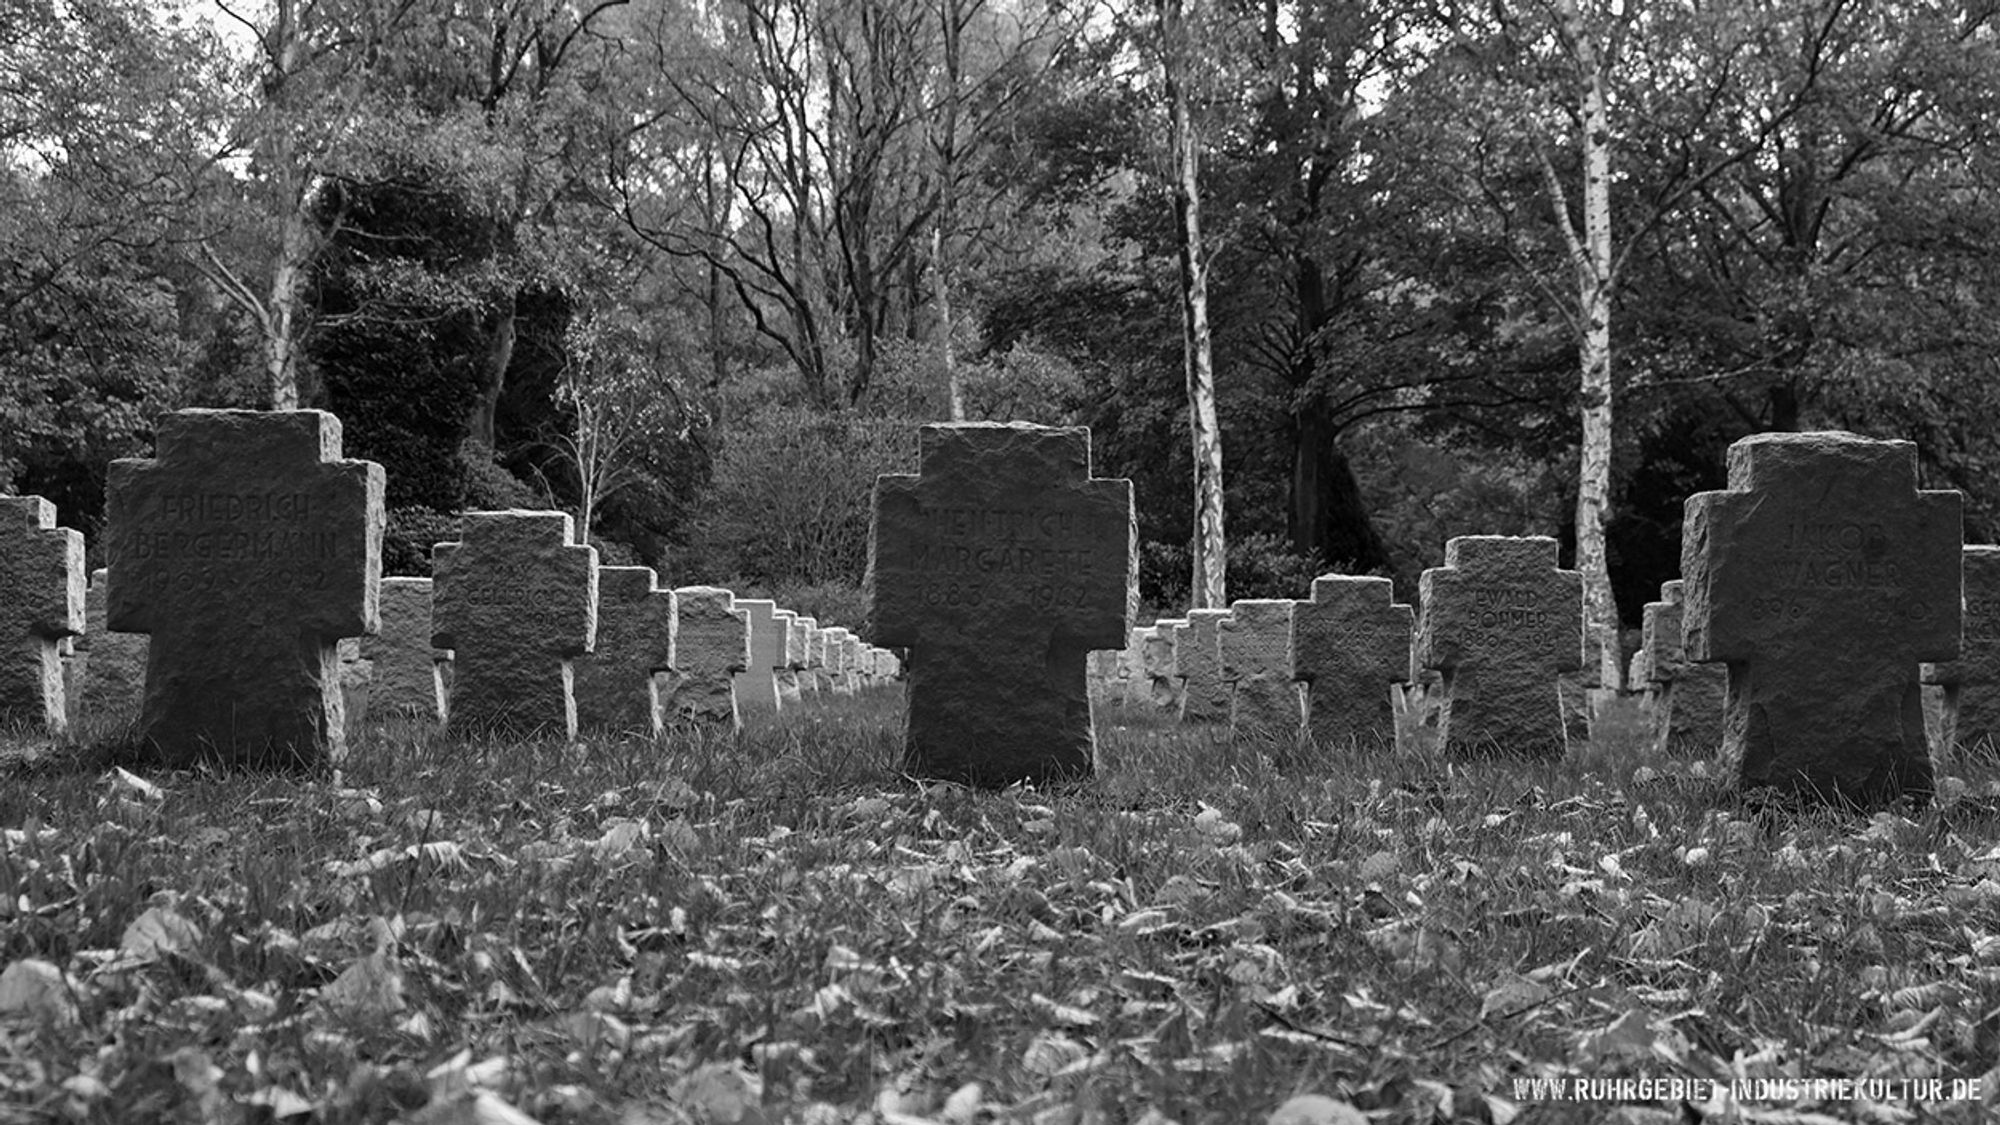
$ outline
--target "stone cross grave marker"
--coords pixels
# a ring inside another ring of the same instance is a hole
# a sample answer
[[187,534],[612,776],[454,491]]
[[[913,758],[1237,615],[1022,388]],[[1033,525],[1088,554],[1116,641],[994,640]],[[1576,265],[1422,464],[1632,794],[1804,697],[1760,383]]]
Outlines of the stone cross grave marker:
[[578,729],[606,733],[637,733],[652,737],[663,729],[662,704],[655,676],[672,668],[675,648],[675,600],[672,591],[659,587],[656,574],[650,567],[601,567],[597,569],[598,583],[597,631],[592,651],[574,659],[574,686]]
[[1175,656],[1178,639],[1187,624],[1186,619],[1164,619],[1154,622],[1142,652],[1143,698],[1147,704],[1158,710],[1178,716],[1182,706],[1182,684],[1175,670]]
[[1295,612],[1295,658],[1298,678],[1306,683],[1307,726],[1315,743],[1327,750],[1344,750],[1357,746],[1394,749],[1396,745],[1396,712],[1391,695],[1397,685],[1411,682],[1413,608],[1393,602],[1393,582],[1386,578],[1323,574],[1313,580],[1310,600],[1298,602]]
[[857,634],[849,630],[844,640],[845,650],[843,661],[843,666],[848,678],[850,691],[857,691],[864,686],[865,677],[862,660],[863,639]]
[[445,718],[446,676],[452,653],[433,644],[433,578],[403,576],[383,578],[380,587],[380,632],[360,639],[360,654],[374,665],[370,704],[379,713],[396,714],[427,724],[441,724]]
[[735,690],[735,675],[749,667],[751,639],[748,612],[737,608],[733,593],[724,587],[690,586],[676,589],[675,663],[669,676],[665,707],[671,720],[741,728],[741,712]]
[[184,410],[163,415],[156,425],[157,458],[113,460],[107,488],[107,626],[113,631],[150,634],[139,735],[163,765],[179,766],[210,758],[252,768],[309,765],[344,757],[345,737],[337,641],[377,631],[385,475],[378,464],[341,457],[342,431],[338,418],[322,411]]
[[1723,665],[1690,663],[1683,644],[1684,582],[1678,579],[1662,583],[1660,601],[1647,603],[1642,612],[1642,641],[1638,656],[1644,656],[1652,700],[1651,727],[1655,754],[1707,756],[1722,746],[1724,698],[1728,673]]
[[1093,771],[1095,744],[1086,679],[1086,658],[1092,649],[1123,647],[1136,600],[1137,557],[1130,481],[1091,477],[1088,430],[1017,423],[961,423],[922,427],[918,475],[881,475],[876,484],[867,584],[870,594],[869,640],[908,650],[905,768],[918,775],[992,786],[1086,776]]
[[138,717],[143,698],[148,646],[147,635],[110,631],[107,624],[107,570],[100,568],[92,572],[85,599],[85,629],[83,635],[75,639],[77,676],[80,698],[76,703],[76,713],[114,723],[130,722]]
[[799,680],[799,670],[802,666],[805,640],[805,627],[794,611],[781,609],[773,611],[782,646],[775,672],[780,706],[799,704],[803,698]]
[[1956,660],[1923,664],[1923,681],[1943,688],[1938,745],[1941,749],[1958,748],[1991,757],[2000,751],[2000,545],[1966,545],[1962,552],[1963,604],[1960,653]]
[[40,497],[0,497],[0,630],[4,630],[7,646],[4,663],[0,663],[0,721],[28,724],[57,737],[67,732],[69,711],[60,650],[64,641],[85,631],[84,547],[80,532],[55,526],[55,505]]
[[783,661],[784,639],[775,616],[776,606],[772,600],[737,598],[733,606],[745,614],[749,625],[750,658],[747,667],[735,675],[735,692],[739,708],[745,713],[776,714],[781,705],[777,687],[777,668]]
[[1124,684],[1119,674],[1120,650],[1093,650],[1088,656],[1086,663],[1087,677],[1086,681],[1090,699],[1094,707],[1123,703]]
[[1146,673],[1145,660],[1146,648],[1158,634],[1157,625],[1136,626],[1129,631],[1127,645],[1120,655],[1119,677],[1123,682],[1124,689],[1122,703],[1133,706],[1146,705],[1150,694],[1150,683]]
[[822,630],[822,638],[825,646],[824,673],[827,678],[828,690],[837,695],[852,695],[854,688],[847,661],[848,656],[847,639],[851,633],[843,627],[829,627]]
[[375,676],[373,662],[364,655],[358,638],[342,638],[337,645],[339,664],[339,686],[343,702],[343,713],[347,741],[351,744],[358,736],[367,720],[372,700]]
[[799,650],[798,681],[802,695],[819,695],[825,688],[821,675],[824,661],[824,638],[816,618],[801,616],[797,620],[802,632],[802,646]]
[[1303,724],[1303,709],[1295,673],[1293,646],[1294,602],[1288,599],[1243,599],[1233,602],[1228,616],[1218,624],[1218,646],[1223,676],[1230,688],[1229,722],[1232,735],[1254,734],[1288,739],[1297,733]]
[[1721,761],[1738,784],[1809,792],[1838,803],[1872,806],[1906,793],[1923,800],[1932,790],[1931,763],[1923,727],[1918,664],[1955,659],[1960,641],[1962,498],[1957,492],[1917,490],[1915,445],[1837,432],[1756,434],[1733,443],[1728,454],[1728,491],[1697,493],[1685,501],[1682,568],[1685,583],[1684,640],[1688,659],[1729,665]]
[[573,661],[591,650],[598,620],[598,569],[595,548],[571,543],[572,519],[563,512],[531,510],[465,512],[459,541],[437,544],[433,550],[433,644],[454,652],[453,681],[447,707],[447,729],[459,732],[549,736],[574,739],[577,727]]
[[1176,632],[1175,673],[1182,681],[1181,721],[1189,723],[1225,723],[1229,717],[1230,689],[1224,676],[1218,640],[1220,623],[1228,616],[1229,610],[1197,609],[1186,614],[1186,625]]
[[1421,616],[1417,642],[1417,663],[1442,673],[1438,744],[1451,754],[1560,757],[1568,744],[1558,676],[1580,669],[1583,660],[1582,587],[1579,572],[1557,569],[1557,541],[1544,537],[1463,536],[1447,542],[1445,567],[1425,570],[1420,579]]

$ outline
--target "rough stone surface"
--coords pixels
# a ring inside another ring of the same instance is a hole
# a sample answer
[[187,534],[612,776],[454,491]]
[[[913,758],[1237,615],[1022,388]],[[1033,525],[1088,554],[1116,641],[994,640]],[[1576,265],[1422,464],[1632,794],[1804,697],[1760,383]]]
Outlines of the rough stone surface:
[[61,651],[65,640],[85,631],[84,545],[80,532],[55,526],[55,506],[41,497],[0,497],[0,634],[6,643],[0,653],[0,725],[27,724],[57,736],[68,732],[69,712]]
[[1129,632],[1126,647],[1119,653],[1117,674],[1122,686],[1121,704],[1128,706],[1145,706],[1148,702],[1151,686],[1145,668],[1146,649],[1159,632],[1155,625],[1133,627]]
[[592,652],[574,658],[574,687],[578,730],[595,732],[657,734],[663,729],[662,706],[656,675],[671,669],[675,647],[675,600],[671,591],[659,587],[655,572],[649,567],[599,567],[597,630]]
[[305,765],[344,757],[346,740],[336,641],[376,631],[384,515],[382,467],[341,457],[341,425],[333,415],[318,411],[184,410],[161,416],[156,427],[157,458],[112,461],[107,490],[107,624],[110,630],[151,635],[139,734],[163,765],[177,766],[210,759],[253,768]]
[[455,653],[447,725],[454,732],[575,737],[574,659],[591,651],[598,619],[598,569],[595,548],[571,543],[571,517],[554,511],[509,510],[465,512],[459,542],[437,544],[433,550],[434,644]]
[[780,706],[799,704],[802,700],[799,672],[803,665],[806,630],[794,611],[780,609],[773,612],[783,647],[778,662],[774,665]]
[[1677,578],[1662,584],[1660,601],[1646,604],[1642,612],[1642,643],[1634,663],[1644,656],[1652,703],[1651,722],[1653,752],[1658,754],[1703,757],[1717,753],[1723,742],[1723,710],[1728,670],[1720,664],[1696,664],[1688,661],[1683,641],[1684,583]]
[[1568,739],[1557,677],[1580,668],[1583,661],[1582,587],[1579,573],[1557,569],[1557,541],[1544,537],[1465,536],[1447,542],[1445,567],[1426,570],[1420,578],[1421,619],[1417,639],[1417,663],[1442,673],[1438,742],[1447,752],[1462,755],[1561,756]]
[[724,587],[690,586],[676,589],[675,663],[667,679],[665,707],[669,720],[740,728],[742,719],[735,689],[735,676],[751,664],[749,614],[737,608],[733,593]]
[[1955,659],[1960,642],[1962,498],[1957,492],[1917,490],[1915,445],[1836,432],[1759,434],[1739,440],[1728,450],[1729,490],[1691,495],[1685,505],[1682,570],[1685,581],[1684,642],[1689,660],[1729,665],[1721,761],[1738,785],[1804,791],[1838,803],[1872,806],[1906,793],[1923,800],[1932,790],[1932,769],[1923,727],[1918,664]]
[[1087,683],[1093,707],[1123,706],[1126,685],[1121,674],[1121,650],[1092,650],[1087,659]]
[[398,715],[430,724],[443,723],[447,669],[453,654],[433,644],[433,579],[421,577],[386,577],[380,582],[380,632],[360,639],[361,655],[373,663],[372,709],[379,715]]
[[825,642],[822,631],[816,618],[802,616],[797,619],[803,631],[803,641],[798,676],[801,694],[816,696],[827,690],[824,675]]
[[75,653],[73,658],[79,697],[74,703],[76,715],[113,724],[128,723],[137,719],[143,699],[149,642],[147,635],[111,631],[107,625],[106,569],[100,568],[92,572],[85,600],[85,632],[74,640]]
[[926,425],[921,431],[919,475],[882,475],[876,483],[868,578],[872,606],[867,631],[870,641],[909,650],[905,768],[914,774],[991,786],[1085,776],[1093,771],[1095,742],[1086,680],[1087,652],[1123,646],[1136,600],[1137,554],[1130,481],[1091,478],[1088,430],[1015,423]]
[[1955,748],[1989,757],[2000,756],[2000,545],[1966,545],[1962,551],[1963,602],[1960,655],[1956,660],[1923,664],[1923,678],[1926,683],[1940,686],[1939,731],[1934,743],[1941,748]]
[[1304,716],[1300,689],[1295,677],[1293,655],[1293,601],[1286,599],[1245,599],[1236,601],[1218,627],[1218,646],[1223,675],[1230,687],[1229,723],[1232,735],[1290,738],[1301,728]]
[[1396,747],[1395,686],[1412,680],[1413,609],[1393,602],[1393,582],[1384,578],[1323,574],[1312,582],[1311,600],[1298,602],[1295,612],[1295,659],[1298,678],[1306,684],[1307,726],[1315,743],[1326,750],[1343,750],[1356,747]]
[[1229,717],[1230,687],[1224,676],[1218,641],[1220,623],[1229,615],[1227,610],[1199,609],[1188,612],[1185,626],[1177,631],[1175,654],[1175,674],[1182,682],[1181,721],[1189,723],[1225,723]]
[[823,670],[827,679],[828,691],[838,695],[854,695],[854,679],[848,662],[849,654],[847,642],[852,633],[843,627],[830,627],[822,630],[822,638],[825,648]]
[[1142,652],[1141,667],[1144,703],[1156,709],[1178,717],[1182,704],[1182,682],[1176,671],[1175,655],[1178,638],[1187,625],[1186,619],[1161,619],[1151,627]]
[[848,674],[850,690],[857,691],[863,686],[862,650],[864,642],[860,636],[850,631],[844,641],[845,647],[844,666]]
[[375,676],[373,662],[364,656],[359,638],[343,638],[338,643],[340,686],[343,703],[346,738],[350,743],[357,737],[368,719],[372,699]]
[[749,624],[750,659],[747,667],[735,676],[735,689],[739,708],[746,714],[776,714],[781,706],[776,673],[783,660],[785,640],[775,616],[776,604],[768,599],[739,599],[734,602],[735,608],[745,614]]

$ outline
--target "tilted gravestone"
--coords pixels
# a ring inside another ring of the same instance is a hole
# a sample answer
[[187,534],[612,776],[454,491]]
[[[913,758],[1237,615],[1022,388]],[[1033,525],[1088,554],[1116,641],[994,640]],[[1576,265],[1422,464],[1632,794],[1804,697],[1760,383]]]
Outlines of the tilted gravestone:
[[874,642],[908,649],[905,767],[912,773],[991,786],[1085,776],[1093,770],[1095,744],[1085,673],[1090,650],[1123,646],[1136,599],[1137,556],[1130,481],[1091,477],[1088,430],[1015,423],[970,423],[923,426],[918,475],[884,475],[877,479],[867,581],[871,604],[868,634]]
[[8,651],[0,668],[0,723],[30,725],[57,736],[67,732],[69,715],[61,654],[64,640],[85,631],[84,546],[80,532],[55,526],[55,506],[41,497],[0,497],[0,631],[4,631]]
[[675,646],[675,600],[671,591],[659,587],[656,574],[649,566],[598,567],[597,631],[591,652],[574,658],[574,688],[578,729],[584,731],[654,735],[662,730],[662,704],[655,676],[672,668]]
[[1286,599],[1244,599],[1233,602],[1228,616],[1218,625],[1218,646],[1224,679],[1230,684],[1229,726],[1232,734],[1290,738],[1303,724],[1303,709],[1293,661],[1293,601]]
[[591,651],[598,619],[598,569],[595,548],[571,543],[572,522],[567,513],[535,510],[467,511],[461,521],[461,540],[433,547],[433,644],[454,652],[452,688],[447,705],[447,728],[455,732],[575,737],[574,659]]
[[1182,705],[1182,682],[1176,671],[1176,648],[1181,631],[1188,625],[1185,619],[1163,619],[1155,622],[1144,645],[1141,662],[1142,700],[1154,709],[1178,716]]
[[739,708],[746,714],[776,714],[781,706],[777,685],[777,666],[782,662],[784,641],[775,616],[776,604],[768,599],[749,599],[737,598],[733,607],[745,614],[749,627],[750,658],[747,667],[735,675],[735,692]]
[[1189,611],[1186,617],[1186,625],[1177,631],[1175,650],[1175,674],[1182,682],[1181,721],[1189,723],[1226,723],[1229,714],[1230,688],[1224,677],[1218,641],[1220,624],[1228,615],[1228,610],[1198,609]]
[[1915,445],[1836,432],[1756,434],[1733,443],[1728,453],[1728,491],[1693,494],[1685,503],[1682,566],[1685,583],[1684,640],[1688,659],[1729,665],[1721,760],[1738,785],[1810,792],[1833,802],[1870,806],[1906,793],[1921,800],[1932,791],[1932,768],[1923,727],[1918,665],[1957,657],[1960,637],[1962,498],[1957,492],[1917,490]]
[[1417,663],[1442,673],[1438,736],[1441,749],[1460,755],[1560,756],[1566,750],[1567,736],[1558,676],[1581,668],[1584,649],[1581,576],[1576,572],[1557,569],[1557,541],[1544,537],[1463,536],[1448,541],[1444,567],[1425,570],[1420,579],[1421,616],[1417,640]]
[[1386,578],[1322,574],[1312,582],[1311,600],[1298,602],[1295,612],[1295,659],[1298,678],[1306,684],[1307,726],[1314,741],[1323,748],[1377,747],[1394,749],[1396,745],[1396,713],[1392,698],[1393,686],[1411,681],[1413,608],[1393,603],[1393,582]]
[[377,714],[395,714],[427,724],[439,724],[445,720],[446,676],[452,653],[433,644],[433,578],[385,577],[380,584],[380,631],[360,639],[360,653],[374,665],[370,704]]
[[1727,685],[1727,668],[1718,664],[1698,664],[1688,661],[1683,643],[1684,583],[1677,579],[1662,584],[1660,601],[1648,603],[1642,611],[1642,644],[1635,662],[1643,655],[1650,682],[1652,747],[1655,753],[1700,756],[1715,753],[1722,745],[1724,697]]
[[751,659],[748,614],[736,607],[733,593],[724,587],[688,586],[674,590],[676,612],[674,666],[668,676],[665,708],[669,720],[741,728],[742,717],[735,690],[735,676],[749,666]]
[[1991,757],[2000,749],[2000,545],[1966,545],[1962,551],[1963,602],[1960,653],[1956,660],[1923,664],[1923,682],[1942,687],[1940,729],[1937,744],[1941,749],[1957,748]]
[[107,626],[114,631],[150,634],[139,737],[166,766],[214,759],[252,768],[313,764],[345,756],[345,735],[337,641],[377,631],[385,476],[377,463],[342,458],[339,419],[322,411],[183,410],[163,415],[156,425],[157,458],[113,460],[107,488]]
[[81,687],[74,708],[78,715],[110,723],[130,722],[138,717],[143,698],[149,638],[145,635],[110,631],[107,624],[106,569],[100,568],[92,572],[85,599],[85,631],[75,642],[76,681]]

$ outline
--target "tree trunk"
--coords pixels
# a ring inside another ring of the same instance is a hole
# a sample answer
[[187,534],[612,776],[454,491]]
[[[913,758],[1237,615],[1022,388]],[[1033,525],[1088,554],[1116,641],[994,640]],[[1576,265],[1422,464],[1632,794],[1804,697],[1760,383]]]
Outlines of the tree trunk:
[[[1583,321],[1580,355],[1581,444],[1576,515],[1577,565],[1583,579],[1586,627],[1599,631],[1601,684],[1608,688],[1622,688],[1624,671],[1619,640],[1619,619],[1608,571],[1605,530],[1611,516],[1610,493],[1613,435],[1613,396],[1611,322],[1612,283],[1610,138],[1605,77],[1600,66],[1590,65],[1583,78],[1583,261],[1578,263],[1580,309]],[[1594,52],[1584,56],[1595,64]]]
[[307,211],[306,195],[303,191],[283,220],[277,259],[273,265],[265,339],[265,362],[271,410],[296,410],[300,404],[298,363],[305,273],[310,264],[315,242],[311,218]]
[[1206,265],[1200,226],[1199,148],[1189,104],[1185,71],[1190,55],[1180,0],[1159,0],[1166,94],[1169,105],[1173,171],[1173,196],[1177,222],[1186,381],[1192,449],[1196,515],[1192,555],[1191,608],[1227,608],[1226,555],[1221,442],[1217,420],[1206,285]]
[[965,421],[964,398],[955,357],[951,287],[954,264],[950,254],[949,239],[955,211],[955,176],[960,67],[960,16],[958,0],[943,0],[942,6],[945,92],[944,96],[942,136],[937,147],[940,160],[938,216],[934,232],[933,251],[941,355],[947,387],[950,418],[955,422]]
[[955,356],[950,279],[944,240],[944,226],[941,220],[934,233],[933,250],[936,290],[935,297],[941,358],[947,388],[950,421],[963,422],[966,418],[963,392]]
[[494,313],[485,365],[484,379],[469,422],[469,437],[491,450],[496,449],[495,432],[498,402],[504,390],[506,373],[510,365],[515,339],[516,299],[511,291]]
[[1301,555],[1317,558],[1321,565],[1345,564],[1356,574],[1387,569],[1390,563],[1387,547],[1371,520],[1349,461],[1337,445],[1332,426],[1317,411],[1303,407],[1296,417],[1296,441],[1291,484],[1290,526],[1293,550]]

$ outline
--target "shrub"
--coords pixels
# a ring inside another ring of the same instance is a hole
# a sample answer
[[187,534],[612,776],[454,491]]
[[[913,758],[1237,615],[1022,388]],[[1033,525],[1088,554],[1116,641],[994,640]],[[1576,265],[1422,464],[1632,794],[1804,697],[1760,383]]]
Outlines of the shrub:
[[740,420],[722,437],[714,455],[712,485],[701,506],[685,562],[676,567],[704,575],[736,575],[746,582],[767,586],[838,583],[858,587],[866,565],[872,490],[877,474],[915,470],[917,423],[903,420],[876,420],[790,407],[767,407]]
[[431,550],[434,544],[458,540],[460,522],[457,516],[441,513],[425,507],[398,507],[389,509],[383,547],[383,572],[385,576],[429,577],[432,573]]

